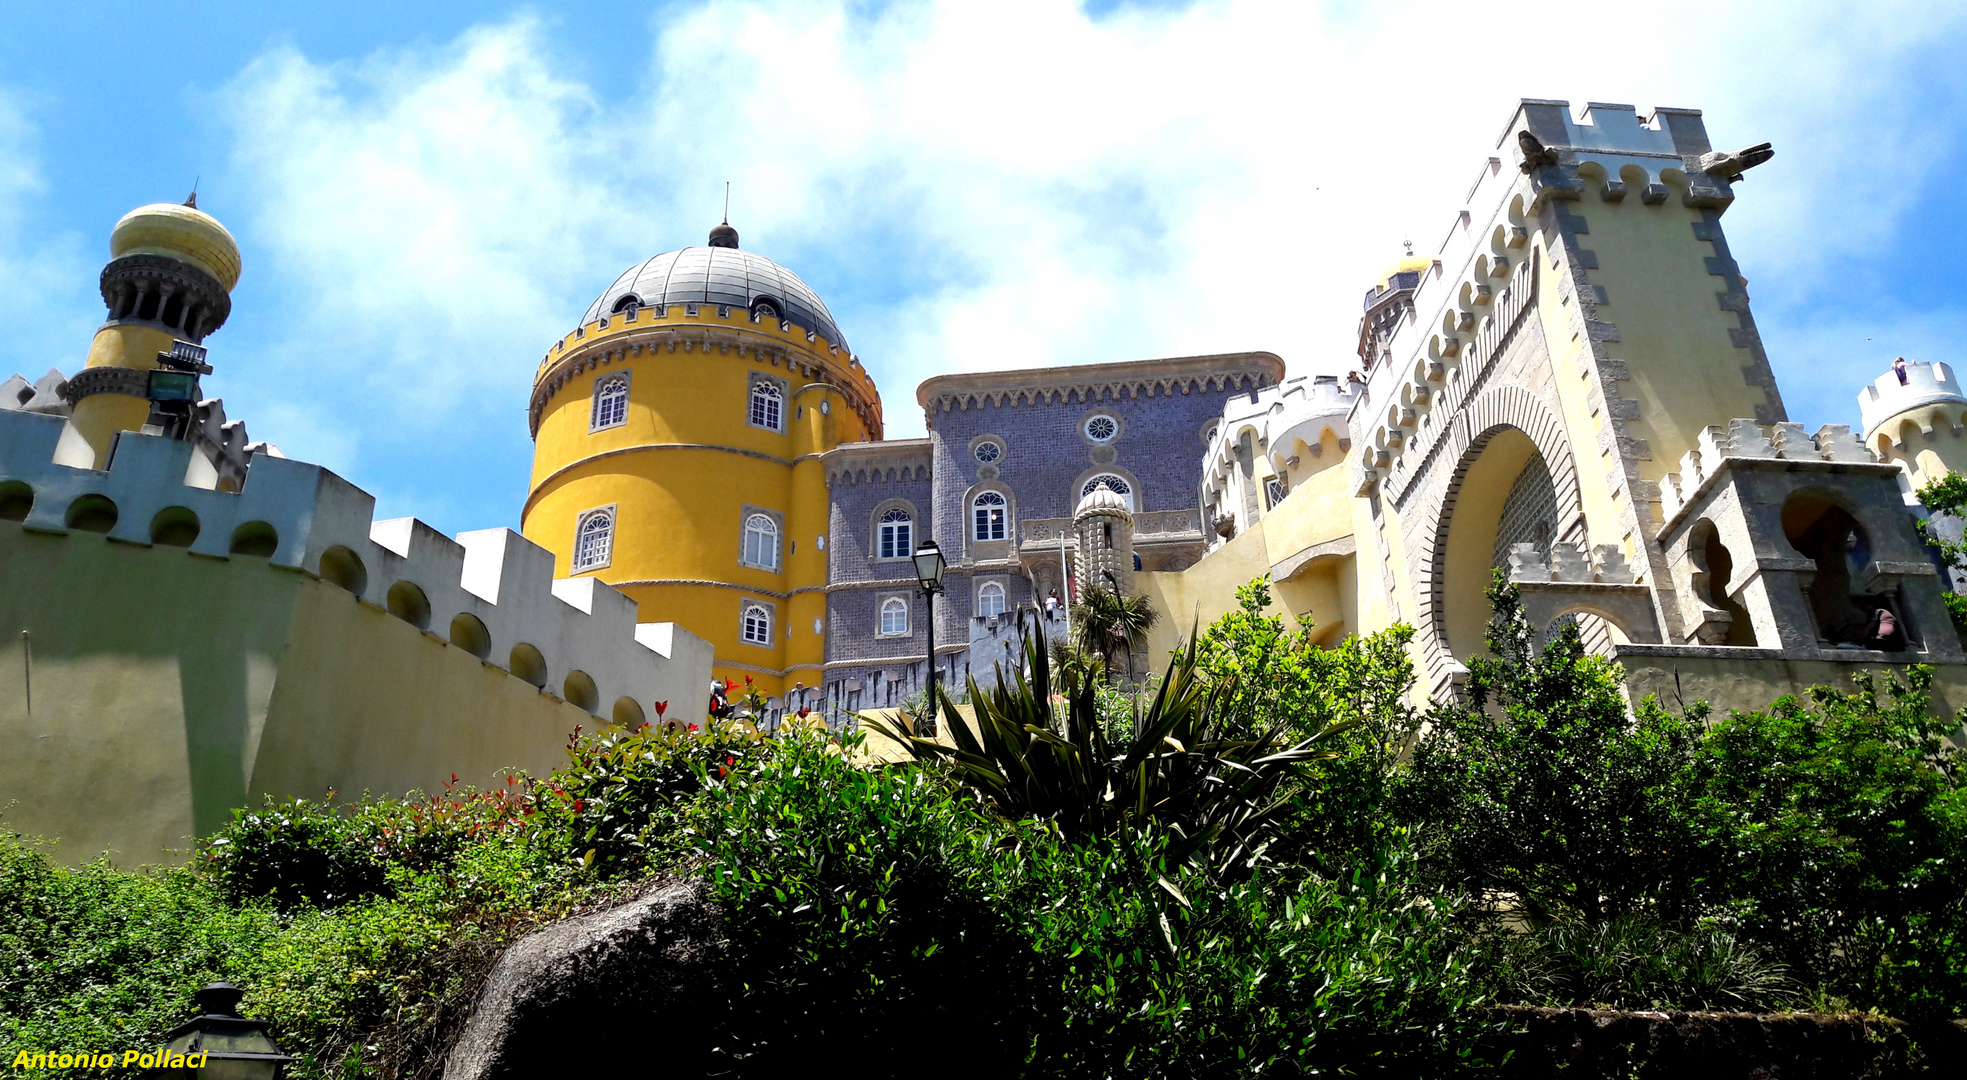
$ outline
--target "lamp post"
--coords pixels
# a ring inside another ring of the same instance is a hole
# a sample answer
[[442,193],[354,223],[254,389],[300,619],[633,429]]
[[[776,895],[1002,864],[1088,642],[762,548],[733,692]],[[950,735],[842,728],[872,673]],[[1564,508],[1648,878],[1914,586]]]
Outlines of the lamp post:
[[937,670],[935,652],[934,596],[943,592],[943,579],[947,564],[939,547],[932,539],[924,539],[914,552],[913,557],[920,586],[925,597],[928,665],[926,719],[919,734],[930,737],[936,735],[936,700]]
[[266,1033],[269,1022],[244,1018],[236,1011],[243,992],[229,984],[216,981],[194,995],[200,1015],[168,1033],[166,1051],[173,1061],[179,1055],[196,1059],[196,1067],[178,1068],[161,1067],[151,1075],[237,1078],[241,1080],[276,1080],[284,1065],[292,1061]]

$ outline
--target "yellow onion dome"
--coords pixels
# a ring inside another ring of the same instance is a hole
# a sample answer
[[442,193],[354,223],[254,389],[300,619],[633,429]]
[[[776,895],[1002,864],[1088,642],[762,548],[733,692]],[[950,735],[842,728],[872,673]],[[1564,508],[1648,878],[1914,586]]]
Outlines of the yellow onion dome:
[[1380,290],[1385,290],[1402,273],[1412,273],[1428,269],[1433,264],[1431,259],[1410,254],[1379,276],[1377,285]]
[[134,254],[152,254],[180,259],[211,273],[229,293],[239,280],[242,266],[238,245],[227,229],[213,217],[196,208],[195,202],[183,205],[163,203],[142,206],[124,215],[113,229],[110,244],[112,259]]

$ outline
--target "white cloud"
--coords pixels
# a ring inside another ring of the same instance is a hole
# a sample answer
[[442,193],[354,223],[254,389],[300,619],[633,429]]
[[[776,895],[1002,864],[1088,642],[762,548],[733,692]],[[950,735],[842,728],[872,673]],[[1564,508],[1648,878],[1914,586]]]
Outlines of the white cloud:
[[[1832,4],[1598,6],[1553,12],[1440,4],[1315,5],[1247,0],[1089,18],[1068,0],[1009,0],[995,4],[718,3],[658,13],[644,88],[626,101],[600,102],[581,80],[580,41],[527,20],[477,29],[441,51],[390,54],[353,67],[321,67],[290,51],[265,56],[231,87],[239,181],[253,185],[252,235],[277,283],[287,364],[315,363],[326,342],[390,422],[425,424],[424,443],[515,423],[535,361],[624,265],[663,248],[701,242],[727,178],[743,240],[814,283],[885,388],[892,435],[918,430],[913,384],[935,372],[1270,347],[1303,372],[1349,367],[1359,295],[1409,237],[1422,252],[1438,243],[1519,95],[1705,107],[1717,144],[1775,140],[1779,157],[1752,175],[1727,221],[1765,323],[1818,310],[1837,262],[1899,241],[1923,183],[1959,145],[1963,77],[1950,63],[1967,10],[1875,3],[1860,17]],[[499,444],[503,469],[524,472],[524,434]]]
[[20,95],[0,86],[0,282],[5,282],[8,319],[4,350],[0,355],[0,381],[15,369],[33,382],[52,367],[71,373],[82,363],[93,327],[101,321],[101,300],[94,287],[95,269],[85,254],[83,237],[71,231],[46,231],[41,213],[49,188],[40,171],[37,133],[30,106]]

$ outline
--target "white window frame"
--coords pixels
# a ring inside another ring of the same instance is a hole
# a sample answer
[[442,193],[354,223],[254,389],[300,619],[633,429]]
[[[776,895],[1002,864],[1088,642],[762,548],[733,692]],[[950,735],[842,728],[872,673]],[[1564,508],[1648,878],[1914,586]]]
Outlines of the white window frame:
[[[571,561],[571,573],[583,573],[606,568],[611,565],[613,535],[617,519],[615,503],[583,512],[577,516]],[[584,543],[590,523],[599,521],[604,525],[598,532],[600,536],[598,553],[588,548]]]
[[[1007,539],[1009,532],[1009,500],[1003,493],[995,490],[984,490],[970,498],[970,535],[973,542],[997,542]],[[994,521],[985,515],[994,508],[996,515]],[[996,535],[983,535],[993,531]],[[995,501],[987,503],[987,498]]]
[[[909,636],[912,632],[912,614],[908,600],[904,596],[888,595],[880,599],[877,604],[876,636],[888,638]],[[891,611],[900,611],[900,624],[897,629],[890,626],[888,617]]]
[[1268,509],[1274,509],[1290,495],[1290,489],[1288,479],[1282,476],[1273,475],[1264,479],[1265,501]]
[[784,433],[786,423],[785,412],[788,388],[782,381],[758,372],[753,372],[747,397],[746,420],[749,425],[764,430],[780,433]]
[[[875,551],[877,560],[888,561],[906,560],[912,557],[915,542],[914,529],[914,514],[908,507],[892,506],[883,511],[876,524]],[[891,544],[891,535],[901,542]]]
[[[782,569],[781,542],[783,535],[783,525],[778,514],[758,507],[744,506],[742,510],[739,562],[742,566],[778,573]],[[769,547],[762,553],[770,557],[764,560],[755,556],[761,553],[754,550],[753,536],[769,538]],[[757,522],[764,522],[764,529],[756,528]]]
[[[625,425],[627,416],[630,384],[629,372],[619,371],[599,376],[594,382],[590,421],[590,434]],[[620,393],[612,392],[618,384]]]
[[[775,614],[773,606],[763,601],[747,598],[741,601],[740,624],[740,643],[768,648],[774,645]],[[760,631],[754,635],[755,628]]]
[[[988,580],[979,584],[976,595],[976,614],[981,617],[988,617],[994,615],[1003,615],[1008,609],[1008,591],[1002,581]],[[996,597],[996,611],[986,610],[985,598],[992,595]]]
[[[1090,412],[1082,417],[1079,427],[1080,436],[1087,442],[1095,446],[1110,445],[1119,439],[1124,430],[1124,425],[1120,417],[1110,410],[1102,409]],[[1093,423],[1103,418],[1112,425],[1112,433],[1104,438],[1096,437],[1091,430]]]

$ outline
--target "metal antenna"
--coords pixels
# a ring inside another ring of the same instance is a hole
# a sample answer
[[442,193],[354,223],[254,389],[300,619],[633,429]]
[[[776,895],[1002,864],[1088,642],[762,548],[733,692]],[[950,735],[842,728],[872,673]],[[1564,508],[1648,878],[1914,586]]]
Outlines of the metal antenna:
[[728,225],[729,210],[730,192],[731,182],[727,179],[724,206],[723,224]]
[[202,179],[202,174],[195,177],[193,187],[187,199],[183,205],[193,208],[197,208],[196,197],[199,183]]

